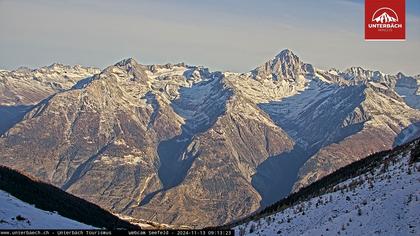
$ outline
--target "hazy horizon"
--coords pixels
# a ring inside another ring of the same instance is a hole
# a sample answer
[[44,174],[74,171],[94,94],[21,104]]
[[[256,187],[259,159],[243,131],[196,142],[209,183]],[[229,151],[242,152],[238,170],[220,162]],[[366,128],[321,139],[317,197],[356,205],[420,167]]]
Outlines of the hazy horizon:
[[256,1],[247,1],[232,0],[221,3],[208,0],[196,2],[186,0],[174,1],[115,1],[103,0],[58,2],[49,0],[18,1],[0,0],[0,28],[2,35],[0,42],[0,69],[15,69],[21,66],[35,68],[49,65],[55,62],[72,65],[78,64],[103,68],[126,58],[133,57],[141,64],[159,64],[183,62],[193,65],[202,65],[213,70],[246,72],[265,62],[284,49],[289,48],[304,61],[322,69],[336,68],[340,70],[356,66],[391,74],[402,72],[409,75],[420,74],[418,66],[418,54],[420,47],[420,1],[406,0],[407,7],[407,40],[402,42],[364,42],[364,0],[276,1],[272,0]]

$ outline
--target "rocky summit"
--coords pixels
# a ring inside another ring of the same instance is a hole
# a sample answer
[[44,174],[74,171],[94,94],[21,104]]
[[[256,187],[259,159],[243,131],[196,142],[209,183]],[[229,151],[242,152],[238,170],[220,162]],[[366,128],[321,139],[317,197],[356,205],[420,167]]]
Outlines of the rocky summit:
[[223,224],[247,215],[274,202],[340,168],[373,153],[406,143],[420,136],[420,76],[390,75],[357,67],[343,71],[318,69],[302,60],[290,50],[285,50],[248,73],[214,72],[204,67],[179,64],[143,65],[132,59],[127,59],[101,70],[93,68],[55,64],[35,70],[24,68],[12,71],[0,70],[0,160],[1,164],[34,176],[120,215],[178,226],[202,227]]

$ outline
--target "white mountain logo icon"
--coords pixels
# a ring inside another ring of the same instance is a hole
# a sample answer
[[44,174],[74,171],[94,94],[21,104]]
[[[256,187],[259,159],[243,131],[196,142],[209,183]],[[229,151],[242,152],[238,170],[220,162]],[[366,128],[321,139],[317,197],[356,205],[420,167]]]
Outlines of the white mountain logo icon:
[[395,11],[389,8],[384,7],[379,9],[374,13],[371,20],[377,23],[389,23],[398,22],[398,17]]

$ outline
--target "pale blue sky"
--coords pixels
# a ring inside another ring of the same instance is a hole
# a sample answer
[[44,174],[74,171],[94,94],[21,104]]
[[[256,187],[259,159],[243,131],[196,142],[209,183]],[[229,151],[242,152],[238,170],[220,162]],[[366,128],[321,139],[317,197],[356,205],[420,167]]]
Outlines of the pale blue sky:
[[145,1],[75,0],[71,1],[45,0],[0,0],[0,68],[14,69],[20,66],[38,67],[57,62],[68,64],[81,64],[103,68],[124,58],[133,57],[143,64],[177,62],[206,66],[213,70],[225,70],[243,72],[250,70],[272,57],[285,48],[291,49],[304,61],[324,69],[332,67],[343,69],[352,66],[360,66],[370,69],[376,69],[389,73],[420,74],[419,58],[420,46],[420,0],[407,0],[407,42],[365,42],[363,33],[364,1],[360,0],[233,0],[218,1],[214,0],[155,0]]

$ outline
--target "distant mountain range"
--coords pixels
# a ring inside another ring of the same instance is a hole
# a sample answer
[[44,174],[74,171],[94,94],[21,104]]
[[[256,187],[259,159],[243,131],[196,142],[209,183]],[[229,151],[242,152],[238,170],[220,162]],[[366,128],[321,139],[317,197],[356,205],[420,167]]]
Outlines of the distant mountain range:
[[322,70],[303,62],[291,50],[285,50],[253,70],[245,73],[213,72],[204,67],[183,64],[143,65],[132,59],[127,59],[101,70],[93,68],[55,64],[35,70],[24,68],[12,71],[0,70],[0,158],[2,164],[29,174],[118,214],[177,226],[202,227],[227,223],[263,208],[345,166],[373,153],[389,149],[408,142],[420,136],[420,76],[391,75],[356,67],[344,71]]

